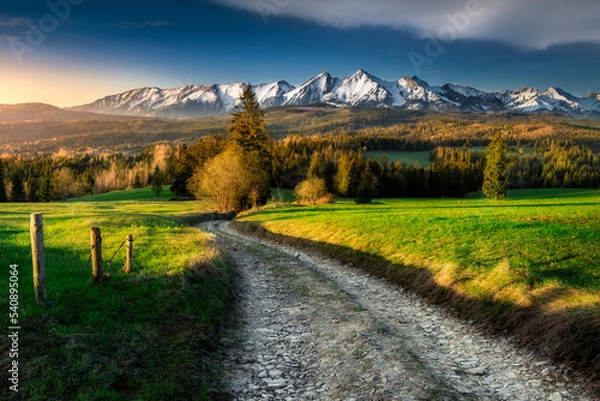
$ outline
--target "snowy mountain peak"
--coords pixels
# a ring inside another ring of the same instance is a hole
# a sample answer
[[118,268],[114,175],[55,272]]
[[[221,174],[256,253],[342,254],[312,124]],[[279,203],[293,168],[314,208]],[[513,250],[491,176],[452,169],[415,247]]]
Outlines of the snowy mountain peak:
[[[337,107],[378,107],[401,108],[411,110],[448,110],[472,112],[493,112],[508,111],[522,113],[552,112],[577,115],[600,115],[600,93],[595,93],[583,98],[574,96],[559,88],[551,87],[541,94],[537,89],[524,87],[514,90],[505,90],[497,92],[487,92],[468,86],[452,83],[441,86],[432,86],[418,77],[404,77],[396,81],[385,81],[360,68],[353,76],[340,79],[325,71],[296,87],[283,80],[252,86],[262,107],[301,106],[325,104]],[[225,84],[201,85],[194,84],[168,89],[153,87],[144,87],[105,97],[92,103],[73,108],[79,110],[110,114],[153,116],[176,118],[228,113],[235,107],[243,86],[241,82]]]
[[546,96],[557,99],[567,99],[571,97],[573,97],[565,91],[559,88],[551,87],[549,87],[544,93],[543,95]]
[[362,69],[360,69],[348,79],[357,81],[362,80],[369,80],[377,82],[381,82],[383,81],[379,78],[369,73]]
[[326,72],[323,72],[314,77],[313,79],[322,79],[320,78],[330,79],[331,77],[330,73],[325,71]]
[[332,89],[337,85],[339,80],[337,78],[333,78],[329,73],[323,72],[304,83],[293,90],[290,91],[285,95],[283,105],[299,106],[303,106],[320,103],[323,96],[331,92]]

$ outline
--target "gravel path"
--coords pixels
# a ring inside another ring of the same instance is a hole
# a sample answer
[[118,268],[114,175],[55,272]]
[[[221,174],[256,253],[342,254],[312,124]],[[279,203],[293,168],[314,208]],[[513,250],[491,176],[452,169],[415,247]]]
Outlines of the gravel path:
[[486,400],[529,401],[594,400],[575,375],[567,369],[515,347],[510,340],[482,335],[474,325],[448,316],[443,310],[429,305],[411,293],[356,269],[285,246],[237,233],[225,222],[204,223],[201,228],[216,235],[219,247],[237,267],[240,277],[240,327],[221,342],[228,347],[226,382],[231,384],[226,392],[235,400]]

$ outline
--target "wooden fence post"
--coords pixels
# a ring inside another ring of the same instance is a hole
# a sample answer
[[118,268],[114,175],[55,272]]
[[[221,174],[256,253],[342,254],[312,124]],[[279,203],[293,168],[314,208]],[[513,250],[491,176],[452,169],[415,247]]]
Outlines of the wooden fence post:
[[30,229],[32,250],[33,270],[33,277],[36,300],[38,304],[45,304],[47,300],[45,261],[42,213],[34,213],[30,215],[31,220]]
[[101,232],[100,228],[96,227],[91,227],[91,248],[92,270],[93,278],[95,283],[101,283],[103,278],[102,261],[102,241]]
[[133,237],[132,235],[128,235],[126,239],[126,262],[124,270],[125,273],[129,273],[132,271],[134,262],[133,245]]

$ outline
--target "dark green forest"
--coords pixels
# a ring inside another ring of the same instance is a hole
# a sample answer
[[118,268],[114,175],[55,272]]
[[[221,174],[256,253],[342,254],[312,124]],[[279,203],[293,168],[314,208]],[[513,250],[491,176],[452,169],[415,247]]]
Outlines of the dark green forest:
[[[485,160],[485,153],[481,146],[487,146],[491,139],[484,137],[460,140],[450,137],[438,145],[427,141],[428,133],[423,134],[422,139],[413,141],[392,132],[357,134],[344,132],[308,136],[294,135],[272,141],[269,150],[272,162],[271,186],[281,188],[293,188],[308,176],[323,178],[330,193],[344,197],[355,197],[362,176],[367,171],[375,183],[373,197],[463,197],[466,193],[481,190]],[[187,183],[194,173],[223,150],[227,139],[226,135],[215,134],[201,138],[191,146],[157,145],[149,147],[134,156],[121,153],[95,155],[84,154],[79,156],[55,154],[17,155],[2,157],[1,176],[7,200],[31,202],[57,200],[120,189],[150,185],[154,175],[158,172],[163,183],[168,184],[179,197],[192,197]],[[527,141],[514,134],[507,135],[509,149],[508,164],[510,188],[597,188],[600,184],[600,140],[571,138],[567,135],[550,135]],[[379,159],[368,158],[364,155],[370,151],[394,152],[409,150],[430,150],[431,167],[389,161],[385,155]],[[409,136],[418,136],[412,131]]]

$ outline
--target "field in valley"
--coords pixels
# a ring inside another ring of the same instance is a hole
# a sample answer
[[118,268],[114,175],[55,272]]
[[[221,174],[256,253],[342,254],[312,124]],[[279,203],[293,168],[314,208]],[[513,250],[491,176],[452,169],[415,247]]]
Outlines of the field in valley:
[[375,159],[382,160],[384,154],[390,163],[393,162],[401,162],[405,163],[410,166],[414,165],[418,165],[422,167],[430,167],[433,163],[430,159],[431,151],[417,151],[397,152],[393,152],[374,151],[365,153],[365,159]]
[[511,201],[499,202],[483,199],[476,193],[469,199],[420,200],[416,199],[380,199],[370,205],[355,205],[351,200],[341,200],[332,205],[310,206],[291,206],[269,209],[240,219],[246,229],[312,248],[370,270],[411,288],[437,302],[452,304],[458,313],[516,335],[524,341],[536,345],[544,353],[598,370],[599,344],[594,340],[600,333],[600,217],[600,190],[524,190],[510,192]]
[[[231,270],[215,249],[209,237],[189,224],[198,222],[205,209],[196,202],[171,202],[154,198],[150,188],[107,194],[90,199],[48,204],[3,204],[0,210],[0,247],[1,283],[8,283],[9,265],[19,264],[19,353],[21,386],[18,395],[3,385],[2,399],[44,400],[48,399],[113,400],[156,399],[205,399],[217,386],[216,370],[208,357],[215,346],[214,337],[229,314]],[[43,212],[49,305],[37,306],[33,292],[29,222],[30,212]],[[102,228],[104,268],[111,278],[99,285],[93,283],[88,259],[90,254],[90,229],[93,225]],[[125,248],[118,248],[128,234],[134,235],[135,262],[133,274],[125,274],[120,271],[125,262]],[[1,289],[0,308],[8,313],[8,285]],[[8,342],[4,340],[1,351],[3,367],[8,360]],[[5,369],[1,380],[8,382]]]

